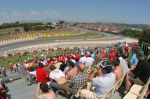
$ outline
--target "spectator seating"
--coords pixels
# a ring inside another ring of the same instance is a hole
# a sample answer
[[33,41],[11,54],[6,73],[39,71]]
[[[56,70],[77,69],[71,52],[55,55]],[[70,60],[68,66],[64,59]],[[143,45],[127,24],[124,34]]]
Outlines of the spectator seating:
[[[98,99],[96,95],[96,94],[91,91],[86,89],[82,89],[82,91],[81,89],[79,93],[80,99]],[[82,94],[81,95],[81,93],[82,93]]]
[[147,82],[144,86],[142,86],[135,84],[131,87],[130,91],[122,98],[124,99],[130,99],[132,96],[132,99],[143,99],[143,98],[145,94],[148,89],[150,82],[150,76]]
[[104,95],[103,99],[108,99],[112,96],[113,96],[115,89],[115,84],[110,91]]
[[121,79],[117,81],[110,91],[108,93],[107,92],[103,98],[104,99],[108,99],[112,96],[114,95],[115,91],[119,89],[126,75],[123,75]]
[[[110,97],[113,96],[116,90],[118,90],[121,85],[125,77],[126,77],[126,75],[123,75],[122,78],[118,81],[115,84],[109,92],[104,95],[103,99],[109,99]],[[88,92],[88,94],[91,94],[92,96],[91,97],[95,97],[95,96],[93,96],[94,94],[91,93],[90,89],[91,89],[92,83],[91,82],[87,82],[87,88],[86,89],[83,89],[78,91],[82,91],[82,93],[83,95],[81,95],[81,97],[85,98],[85,97],[88,97],[89,99],[97,99],[97,98],[91,98],[87,96],[90,96],[90,95],[86,96],[84,94],[87,94],[87,92]],[[89,90],[89,91],[88,91]],[[81,93],[81,92],[80,93]],[[78,93],[79,94],[79,93]],[[78,96],[78,95],[77,95]],[[84,97],[85,96],[85,97]]]
[[115,91],[118,90],[124,80],[126,76],[126,74],[122,76],[122,78],[115,83]]

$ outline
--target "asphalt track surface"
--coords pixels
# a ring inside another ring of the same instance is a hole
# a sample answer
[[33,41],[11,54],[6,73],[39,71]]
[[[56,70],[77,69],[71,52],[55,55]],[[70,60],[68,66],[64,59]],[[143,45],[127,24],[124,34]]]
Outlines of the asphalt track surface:
[[62,38],[40,38],[32,40],[17,42],[5,45],[1,45],[0,48],[0,52],[1,52],[14,49],[27,46],[36,45],[45,44],[57,42],[61,41],[66,40],[69,42],[74,41],[78,41],[82,42],[87,41],[94,41],[101,40],[101,38],[105,37],[109,37],[113,35],[111,34],[109,34],[101,32],[96,32],[100,35],[98,37],[89,39],[85,38],[64,38],[66,37]]

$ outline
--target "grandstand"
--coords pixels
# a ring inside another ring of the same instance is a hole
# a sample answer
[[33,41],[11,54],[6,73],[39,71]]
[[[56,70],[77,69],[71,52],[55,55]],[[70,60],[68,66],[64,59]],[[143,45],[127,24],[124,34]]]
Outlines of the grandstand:
[[[77,47],[67,47],[66,49],[66,46],[62,47],[60,47],[56,45],[55,46],[47,45],[46,44],[40,47],[41,46],[36,46],[28,47],[28,48],[26,47],[14,50],[10,50],[10,51],[4,53],[4,54],[9,56],[2,57],[1,62],[3,66],[8,66],[10,63],[17,64],[23,63],[24,65],[25,60],[27,62],[26,64],[30,64],[30,62],[34,62],[29,60],[43,60],[43,61],[48,59],[48,57],[53,58],[58,58],[62,56],[63,55],[73,55],[73,56],[77,53],[82,54],[80,53],[93,52],[98,51],[96,53],[95,63],[99,63],[99,60],[101,60],[101,56],[100,55],[104,49],[106,50],[107,54],[108,57],[112,48],[117,48],[116,50],[116,52],[119,47],[117,47],[121,45],[122,49],[125,47],[126,43],[121,43],[123,44],[117,43],[116,44],[108,46],[99,46],[95,48],[96,47],[90,47],[83,45],[85,46]],[[103,99],[111,98],[114,99],[116,98],[113,98],[116,93],[121,92],[119,91],[115,91],[119,89],[122,83],[125,76],[123,76],[114,86],[112,90],[105,95],[107,96]],[[129,46],[130,51],[129,51],[131,56],[132,54],[132,49],[131,51],[132,46]],[[128,99],[129,95],[127,94],[128,95],[124,97],[124,99]],[[140,94],[139,93],[137,97],[141,97],[141,92]],[[120,98],[120,96],[116,96],[119,98]],[[66,97],[64,94],[63,97]],[[90,88],[89,86],[88,91]],[[123,95],[122,93],[119,94]],[[11,59],[8,58],[11,57]],[[128,60],[130,60],[129,58]]]
[[[128,99],[131,95],[135,97],[134,99],[138,98],[142,98],[148,89],[149,81],[145,82],[144,86],[138,86],[138,93],[133,92],[137,86],[135,84],[127,94],[126,89],[127,86],[124,81],[127,79],[127,71],[130,71],[131,67],[136,64],[131,64],[130,60],[134,54],[135,50],[139,52],[142,57],[141,59],[145,58],[145,49],[147,54],[150,52],[147,49],[149,45],[144,43],[141,48],[138,44],[137,39],[130,38],[111,34],[104,33],[102,32],[85,29],[69,26],[64,26],[56,29],[57,30],[37,31],[18,33],[13,35],[9,35],[1,41],[0,60],[1,66],[6,69],[12,74],[18,72],[21,77],[21,82],[24,81],[24,86],[29,86],[25,88],[33,88],[35,90],[37,84],[38,78],[36,73],[38,69],[38,64],[40,61],[44,65],[44,69],[49,74],[51,65],[55,65],[56,68],[64,72],[65,76],[68,76],[66,70],[62,70],[63,62],[67,63],[68,61],[77,62],[76,57],[78,53],[78,62],[82,57],[80,56],[85,56],[85,60],[80,62],[86,62],[83,64],[89,64],[88,57],[92,58],[94,61],[91,66],[85,68],[84,72],[89,76],[92,71],[94,72],[98,70],[97,66],[105,57],[109,62],[110,60],[113,68],[114,59],[118,58],[122,57],[123,62],[120,63],[126,64],[127,69],[123,68],[123,73],[121,77],[113,83],[113,86],[103,94],[103,99],[117,99],[115,98],[122,99],[120,98]],[[63,89],[59,89],[54,93],[58,99],[71,99],[75,97],[79,97],[85,99],[92,97],[91,99],[98,99],[96,92],[93,95],[94,89],[94,83],[89,80],[85,82],[87,86],[83,89],[79,88],[76,94],[72,93],[72,91],[64,91]],[[12,92],[14,94],[13,98],[19,99],[19,96]],[[70,68],[68,63],[66,69]],[[20,68],[24,67],[23,72]],[[30,73],[33,68],[33,74]],[[66,78],[64,79],[71,80],[71,79]],[[14,40],[15,38],[15,42],[11,42]],[[112,72],[114,74],[114,68]],[[26,41],[23,42],[24,38]],[[53,91],[55,90],[50,87]],[[33,94],[30,96],[33,97]],[[22,39],[22,41],[19,40]]]

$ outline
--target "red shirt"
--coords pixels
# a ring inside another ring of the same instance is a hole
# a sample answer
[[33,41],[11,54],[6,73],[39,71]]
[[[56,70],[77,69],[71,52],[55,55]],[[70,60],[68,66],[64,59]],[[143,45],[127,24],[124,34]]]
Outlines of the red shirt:
[[110,60],[112,60],[116,58],[116,54],[117,53],[113,52],[112,53],[111,52],[109,56]]
[[102,51],[101,53],[101,57],[104,58],[106,58],[107,54],[106,55],[106,51]]
[[76,60],[79,60],[80,59],[80,55],[78,54],[76,54],[75,57]]
[[48,74],[45,69],[41,68],[39,68],[36,70],[37,80],[39,82],[48,82]]
[[128,46],[125,46],[124,49],[126,51],[128,51]]

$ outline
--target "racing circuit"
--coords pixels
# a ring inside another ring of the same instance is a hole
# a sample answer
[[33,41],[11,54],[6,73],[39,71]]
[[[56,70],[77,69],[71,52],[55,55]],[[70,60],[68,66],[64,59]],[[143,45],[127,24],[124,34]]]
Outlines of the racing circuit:
[[89,47],[94,46],[104,46],[112,44],[119,42],[126,42],[128,43],[137,42],[137,40],[132,38],[125,37],[112,34],[101,32],[90,30],[85,30],[86,32],[88,31],[98,34],[98,36],[96,37],[83,38],[83,37],[78,38],[66,37],[48,38],[44,38],[40,39],[42,38],[30,39],[30,40],[14,42],[9,44],[0,45],[0,52],[4,52],[16,49],[26,49],[34,47],[40,47],[44,46],[59,47],[57,46],[66,47],[82,47],[86,45],[86,46],[88,45]]

